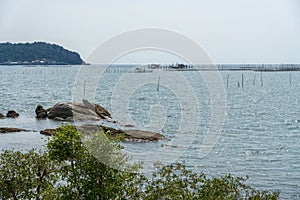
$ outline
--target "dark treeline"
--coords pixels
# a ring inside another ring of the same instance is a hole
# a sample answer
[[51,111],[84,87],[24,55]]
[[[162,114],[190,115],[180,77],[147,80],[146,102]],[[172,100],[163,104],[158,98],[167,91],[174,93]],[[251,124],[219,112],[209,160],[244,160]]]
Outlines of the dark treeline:
[[16,65],[19,64],[27,65],[36,64],[40,65],[43,64],[68,64],[70,65],[83,64],[83,61],[78,53],[70,51],[65,49],[61,46],[55,44],[51,44],[43,42],[35,42],[33,43],[15,43],[17,44],[9,43],[0,43],[0,64]]

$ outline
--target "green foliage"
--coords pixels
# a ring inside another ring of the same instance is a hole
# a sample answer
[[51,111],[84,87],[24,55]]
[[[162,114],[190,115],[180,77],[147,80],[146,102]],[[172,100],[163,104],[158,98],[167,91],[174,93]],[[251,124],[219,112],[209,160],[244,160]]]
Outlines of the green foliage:
[[272,199],[278,199],[279,192],[258,191],[245,184],[246,179],[242,178],[235,178],[230,175],[218,178],[208,178],[202,173],[198,174],[186,169],[184,165],[179,163],[172,165],[160,167],[148,178],[141,174],[129,173],[138,169],[140,165],[127,165],[126,155],[122,152],[119,144],[106,138],[106,133],[102,132],[89,136],[85,136],[79,133],[74,126],[68,125],[60,128],[58,132],[48,143],[45,152],[36,152],[33,150],[26,153],[10,151],[3,151],[0,155],[0,199],[104,199],[147,199],[152,200],[163,199],[161,200],[170,199],[190,200],[197,199],[247,199],[251,200]]
[[49,150],[49,155],[51,159],[54,159],[60,161],[69,161],[72,163],[76,159],[82,154],[83,154],[85,149],[83,146],[80,135],[75,126],[65,125],[67,126],[62,127],[57,130],[57,134],[54,135],[52,139],[48,142],[47,147]]
[[36,152],[32,150],[27,153],[23,153],[19,151],[15,152],[10,150],[5,150],[7,151],[2,152],[0,158],[0,197],[3,199],[24,199],[41,198],[46,196],[45,191],[49,191],[53,190],[54,184],[58,181],[57,170],[57,163],[51,160],[50,159],[47,153]]
[[227,175],[219,178],[207,178],[204,173],[198,174],[186,169],[185,165],[178,163],[174,165],[164,166],[160,168],[152,174],[152,179],[144,182],[145,191],[142,195],[142,199],[155,200],[159,199],[164,200],[180,200],[184,199],[193,200],[231,200],[246,199],[269,200],[278,199],[279,195],[279,192],[258,191],[243,183],[248,179],[240,177],[235,178],[231,175]]
[[[135,175],[125,172],[110,167],[114,164],[118,166],[126,166],[125,160],[125,156],[120,152],[120,148],[110,141],[108,141],[103,132],[97,133],[87,139],[83,140],[81,134],[76,129],[76,127],[67,125],[59,129],[57,133],[49,142],[47,146],[49,150],[49,154],[50,158],[64,163],[60,171],[62,182],[57,185],[59,193],[59,197],[65,199],[117,199],[124,196],[126,192],[125,186],[127,181],[133,180],[134,176]],[[98,155],[102,157],[97,157]]]
[[[69,51],[60,46],[43,42],[36,42],[32,43],[20,43],[16,44],[8,43],[0,43],[0,63],[11,62],[26,62],[24,61],[31,62],[27,64],[33,64],[32,61],[38,60],[42,61],[42,60],[47,62],[44,64],[82,64],[83,62],[78,53]],[[42,63],[35,63],[40,64]]]

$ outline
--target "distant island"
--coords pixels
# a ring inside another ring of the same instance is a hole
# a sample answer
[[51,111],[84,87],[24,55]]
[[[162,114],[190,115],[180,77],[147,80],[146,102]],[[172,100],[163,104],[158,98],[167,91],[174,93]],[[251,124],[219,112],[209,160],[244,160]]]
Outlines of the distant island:
[[65,49],[61,46],[44,42],[24,43],[10,43],[0,43],[0,65],[78,65],[85,64],[78,53],[70,51]]

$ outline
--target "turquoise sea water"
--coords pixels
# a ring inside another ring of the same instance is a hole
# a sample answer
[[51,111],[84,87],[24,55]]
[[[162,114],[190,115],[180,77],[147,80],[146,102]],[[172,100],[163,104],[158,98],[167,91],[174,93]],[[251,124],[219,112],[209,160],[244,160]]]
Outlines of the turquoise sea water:
[[[136,160],[148,159],[149,163],[156,161],[164,161],[169,154],[162,154],[159,150],[168,147],[175,155],[171,158],[185,161],[189,168],[207,173],[212,176],[218,176],[229,173],[238,176],[250,175],[248,183],[259,189],[280,190],[282,199],[300,199],[300,76],[300,72],[269,72],[235,71],[225,71],[219,72],[224,83],[218,86],[225,91],[226,96],[218,95],[212,98],[207,82],[215,80],[205,80],[201,73],[193,71],[177,72],[162,71],[156,70],[152,73],[121,73],[117,70],[113,73],[104,73],[104,66],[92,71],[89,65],[83,72],[81,66],[0,66],[0,112],[4,114],[9,110],[13,109],[20,113],[20,117],[16,119],[0,119],[0,127],[18,127],[33,130],[38,130],[59,126],[63,122],[54,122],[50,120],[36,120],[34,111],[36,106],[40,104],[47,108],[58,102],[72,101],[84,98],[102,105],[112,113],[113,118],[123,124],[132,124],[139,128],[161,132],[169,140],[155,143],[128,143],[124,144],[126,150],[134,155]],[[204,139],[210,126],[215,126],[209,122],[213,117],[212,112],[212,107],[219,98],[224,98],[226,103],[224,125],[214,147],[205,158],[199,157],[199,151],[204,145]],[[22,133],[0,134],[0,149],[8,149],[12,148],[25,151],[33,148],[41,148],[48,138],[36,132]],[[196,133],[189,138],[188,144],[181,141],[176,142],[176,136],[184,130],[188,130],[182,134]],[[149,152],[154,153],[149,157],[144,155]],[[242,74],[244,79],[242,88]],[[129,66],[120,66],[124,68]]]

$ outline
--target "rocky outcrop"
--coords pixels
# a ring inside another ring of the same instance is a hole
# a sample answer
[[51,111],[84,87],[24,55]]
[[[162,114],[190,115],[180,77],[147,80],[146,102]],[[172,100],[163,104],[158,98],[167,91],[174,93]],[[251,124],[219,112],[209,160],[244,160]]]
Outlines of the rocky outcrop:
[[19,113],[15,112],[17,111],[11,110],[7,112],[6,117],[9,118],[17,118],[19,115]]
[[[57,103],[52,107],[46,110],[40,105],[37,107],[35,111],[38,118],[44,118],[45,116],[50,119],[62,121],[88,121],[105,119],[108,122],[113,123],[117,123],[112,120],[110,113],[103,107],[97,104],[91,103],[87,100],[83,100],[82,103],[66,102],[68,103]],[[113,138],[123,138],[127,141],[134,141],[143,142],[163,140],[166,138],[161,134],[149,131],[137,130],[123,130],[117,129],[110,127],[97,124],[84,124],[86,125],[76,126],[77,130],[83,133],[88,134],[104,131],[108,134]],[[44,135],[50,136],[55,135],[60,128],[50,129],[41,130],[40,133]],[[124,125],[123,128],[127,128]],[[132,127],[131,125],[127,127]]]
[[48,116],[47,111],[48,110],[46,110],[42,107],[44,106],[38,105],[35,110],[36,116],[36,117],[40,119],[44,119],[47,118],[47,114]]
[[105,119],[111,119],[111,115],[110,114],[106,109],[101,106],[97,104],[91,103],[84,99],[82,103],[66,102],[68,103],[59,103],[55,104],[52,108],[47,109],[46,114],[47,112],[47,117],[50,119],[61,121],[87,121]]
[[5,117],[1,112],[0,114],[0,119],[6,118]]
[[[77,130],[84,133],[89,134],[95,133],[103,130],[109,133],[112,138],[116,137],[120,135],[124,136],[125,141],[147,142],[151,141],[155,141],[164,140],[165,138],[164,136],[158,133],[148,131],[136,130],[120,130],[105,126],[101,125],[89,124],[85,124],[87,125],[76,126]],[[47,129],[40,131],[40,133],[46,135],[51,136],[55,134],[59,128],[55,129]]]
[[4,127],[0,127],[0,133],[5,133],[20,132],[31,132],[33,131],[29,130],[18,128],[14,128]]

